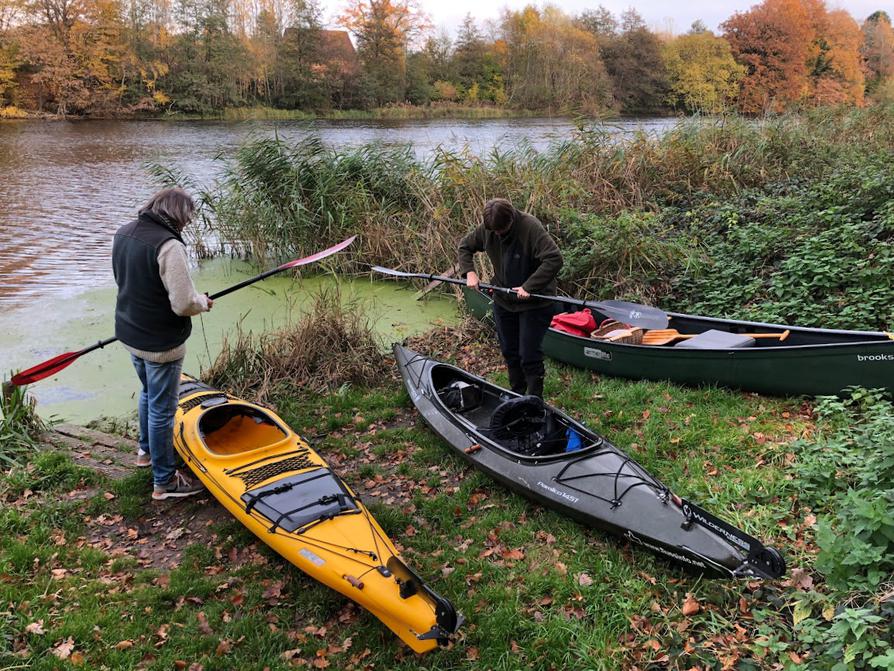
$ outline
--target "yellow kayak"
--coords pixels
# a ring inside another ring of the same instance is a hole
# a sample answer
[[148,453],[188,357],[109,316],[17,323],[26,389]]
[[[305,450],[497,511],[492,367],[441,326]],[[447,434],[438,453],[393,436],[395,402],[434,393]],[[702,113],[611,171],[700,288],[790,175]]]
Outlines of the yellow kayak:
[[229,512],[284,558],[315,579],[356,602],[377,617],[418,654],[427,652],[446,642],[463,621],[450,602],[434,592],[401,559],[395,546],[357,496],[310,446],[269,409],[232,397],[185,375],[181,379],[174,435],[174,446],[194,473]]

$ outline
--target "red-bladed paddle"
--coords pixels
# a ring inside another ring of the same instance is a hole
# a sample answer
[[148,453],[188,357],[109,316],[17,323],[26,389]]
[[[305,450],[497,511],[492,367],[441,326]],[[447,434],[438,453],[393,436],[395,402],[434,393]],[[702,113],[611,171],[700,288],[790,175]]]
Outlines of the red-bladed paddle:
[[[112,337],[78,351],[64,353],[15,375],[11,378],[10,383],[16,386],[31,384],[61,371],[83,355],[115,342],[118,338]],[[329,248],[306,257],[290,261],[286,263],[210,295],[210,299],[217,299],[271,276],[289,269],[307,265],[321,260],[345,249],[355,240],[356,236],[353,236]]]

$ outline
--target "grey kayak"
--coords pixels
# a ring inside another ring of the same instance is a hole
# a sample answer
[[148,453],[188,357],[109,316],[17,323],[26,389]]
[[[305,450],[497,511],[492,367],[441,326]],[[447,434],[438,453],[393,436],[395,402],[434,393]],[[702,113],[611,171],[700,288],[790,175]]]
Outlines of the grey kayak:
[[451,365],[445,364],[396,344],[393,351],[410,398],[427,424],[461,457],[491,477],[532,500],[593,527],[609,531],[695,573],[720,578],[777,578],[785,574],[786,563],[779,552],[677,495],[609,441],[538,398],[521,396]]

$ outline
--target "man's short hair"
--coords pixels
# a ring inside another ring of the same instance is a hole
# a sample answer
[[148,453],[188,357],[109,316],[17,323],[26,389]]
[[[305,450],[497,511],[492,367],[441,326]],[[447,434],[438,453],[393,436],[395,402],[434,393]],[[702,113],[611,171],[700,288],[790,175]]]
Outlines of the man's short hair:
[[517,211],[514,207],[507,199],[501,198],[495,198],[485,202],[483,220],[486,229],[492,231],[500,231],[504,230],[515,221]]
[[140,214],[151,212],[167,220],[180,231],[189,223],[196,208],[192,198],[184,189],[177,187],[163,189],[153,195],[139,211]]

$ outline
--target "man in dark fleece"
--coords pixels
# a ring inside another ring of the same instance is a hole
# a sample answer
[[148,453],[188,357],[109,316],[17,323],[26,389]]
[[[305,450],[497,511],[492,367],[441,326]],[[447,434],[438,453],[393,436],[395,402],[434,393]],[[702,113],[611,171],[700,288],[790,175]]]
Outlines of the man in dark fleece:
[[492,263],[495,275],[493,281],[495,285],[511,288],[517,292],[516,296],[495,292],[493,312],[502,353],[506,361],[511,388],[514,392],[542,397],[545,371],[543,361],[542,341],[554,313],[554,302],[529,297],[532,293],[556,295],[556,277],[564,262],[558,247],[537,218],[516,209],[508,200],[497,198],[485,203],[483,222],[461,240],[459,247],[459,269],[469,288],[478,288],[479,278],[474,269],[473,256],[476,252],[486,252]]

